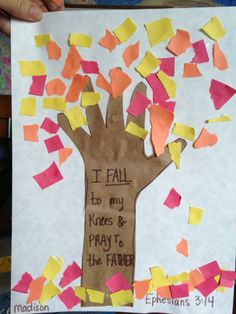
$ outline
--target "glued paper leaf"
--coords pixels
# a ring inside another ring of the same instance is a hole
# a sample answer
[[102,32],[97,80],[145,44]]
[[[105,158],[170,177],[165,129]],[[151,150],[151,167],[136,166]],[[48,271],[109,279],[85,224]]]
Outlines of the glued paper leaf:
[[205,147],[211,147],[215,145],[217,143],[218,139],[217,135],[209,133],[209,131],[205,128],[203,128],[199,136],[193,144],[193,146],[196,150],[197,149]]
[[44,189],[62,180],[63,178],[55,162],[53,162],[50,167],[45,170],[42,172],[32,177],[34,178],[34,179],[42,189]]
[[164,72],[163,71],[159,71],[157,74],[158,79],[160,80],[164,87],[167,93],[170,98],[176,98],[176,91],[177,85],[175,81]]
[[197,290],[200,291],[203,296],[206,297],[214,291],[218,286],[218,284],[214,278],[210,278],[206,280],[197,286],[196,287]]
[[78,106],[76,106],[66,111],[65,114],[67,118],[69,121],[71,127],[73,131],[78,128],[84,125],[87,125],[87,121],[80,107]]
[[32,85],[30,87],[29,94],[33,95],[42,96],[43,96],[45,84],[47,76],[45,75],[41,76],[33,76],[32,79]]
[[160,60],[150,51],[148,51],[145,55],[141,62],[140,63],[136,68],[136,69],[141,75],[142,76],[146,78],[152,71],[160,65]]
[[103,304],[105,300],[105,294],[104,292],[92,289],[86,289],[89,297],[90,302],[94,303]]
[[59,97],[55,97],[53,98],[44,98],[43,101],[43,105],[44,109],[48,109],[61,111],[65,111],[67,107],[67,102],[64,101],[64,98]]
[[71,79],[80,68],[81,66],[80,62],[82,61],[82,58],[77,49],[75,46],[71,46],[70,50],[66,59],[64,67],[62,71],[62,76],[67,79]]
[[43,277],[44,277],[50,281],[52,281],[55,279],[62,269],[64,265],[64,264],[63,260],[59,257],[55,258],[51,256],[50,256],[46,265],[43,271]]
[[57,79],[50,80],[46,85],[46,89],[48,96],[54,96],[52,95],[62,96],[64,95],[66,88],[66,84],[59,78],[55,78]]
[[189,296],[188,285],[186,284],[183,284],[179,285],[174,285],[170,286],[171,294],[173,299],[182,298],[188,297]]
[[107,79],[102,75],[104,74],[99,73],[96,81],[96,85],[101,88],[108,92],[111,96],[112,92],[112,88],[111,83],[109,83]]
[[135,290],[135,295],[136,299],[140,299],[138,300],[144,299],[144,298],[148,292],[151,280],[145,280],[143,281],[135,281],[133,284],[133,286]]
[[195,63],[204,63],[209,61],[209,57],[207,52],[206,47],[204,40],[200,40],[198,41],[193,43],[192,46],[194,50],[195,54],[195,55],[192,61],[190,62]]
[[73,150],[72,148],[63,148],[59,150],[59,161],[60,165],[66,161],[71,154],[72,154]]
[[217,262],[218,261],[214,261],[212,262],[211,262],[200,267],[199,268],[199,269],[206,280],[207,279],[213,277],[214,277],[221,274],[221,270]]
[[211,81],[211,85],[209,91],[215,107],[218,110],[222,108],[231,97],[233,97],[236,92],[236,90],[228,85],[219,81],[212,79]]
[[231,116],[227,115],[223,115],[215,118],[213,118],[206,120],[207,123],[211,123],[222,122],[226,122],[231,121]]
[[76,279],[82,276],[83,275],[83,271],[82,270],[76,262],[73,262],[72,264],[67,267],[63,273],[63,274],[62,278],[60,282],[60,286],[63,288],[72,282]]
[[186,125],[178,123],[175,123],[173,130],[172,129],[172,134],[174,134],[181,137],[191,141],[194,141],[195,137],[195,132],[196,132],[195,128],[190,127]]
[[29,287],[30,284],[33,280],[32,276],[27,272],[25,272],[22,276],[18,283],[11,289],[13,291],[26,294],[28,293]]
[[83,60],[79,63],[81,63],[82,69],[84,73],[91,74],[97,74],[99,73],[99,69],[98,64],[96,61],[85,61]]
[[166,286],[169,284],[166,274],[163,268],[159,266],[154,267],[150,268],[150,271],[152,279],[151,285],[152,285],[151,289],[155,290],[159,287]]
[[73,45],[82,47],[91,48],[93,40],[94,39],[90,36],[85,34],[79,33],[70,33],[69,42],[71,46]]
[[176,165],[176,169],[180,169],[181,154],[181,150],[182,146],[180,142],[172,142],[168,144],[169,154],[170,152],[171,159],[174,163]]
[[194,290],[194,288],[205,280],[205,279],[199,270],[195,269],[196,270],[192,270],[189,274],[189,284],[193,287],[192,290]]
[[122,306],[126,305],[133,304],[134,300],[133,299],[133,295],[132,290],[123,290],[110,294],[110,296],[112,304],[113,307]]
[[145,140],[146,136],[148,135],[148,131],[147,131],[143,128],[133,122],[129,122],[129,123],[126,128],[125,131],[144,140]]
[[81,286],[78,286],[74,288],[75,292],[75,295],[81,299],[82,301],[86,301],[87,297],[86,299],[86,288]]
[[131,285],[130,284],[123,275],[119,272],[117,272],[111,277],[105,281],[106,286],[108,287],[111,292],[116,292],[122,290],[129,290],[131,289]]
[[119,27],[114,30],[114,33],[121,43],[125,42],[132,37],[135,32],[136,32],[137,28],[137,26],[131,18],[127,18]]
[[221,21],[215,16],[211,18],[211,19],[207,24],[202,27],[203,32],[211,38],[217,41],[218,40],[223,37],[226,33],[226,31],[221,23]]
[[151,100],[149,100],[146,96],[139,92],[137,92],[134,97],[127,110],[128,113],[135,117],[137,117],[145,112],[146,108],[151,104]]
[[41,126],[40,127],[40,128],[45,130],[46,131],[51,134],[55,134],[59,130],[60,126],[49,118],[47,117],[46,117],[43,122]]
[[191,47],[191,42],[189,32],[186,31],[182,29],[178,29],[175,36],[171,39],[167,47],[169,51],[178,56],[184,53],[187,49]]
[[189,213],[188,224],[192,224],[196,225],[201,223],[202,222],[203,214],[203,209],[201,208],[190,207],[189,209]]
[[234,282],[236,279],[236,272],[234,271],[228,271],[222,270],[221,274],[220,283],[221,286],[224,287],[232,288],[234,286]]
[[51,60],[58,60],[61,58],[62,52],[61,54],[61,49],[55,41],[51,40],[50,40],[47,45],[48,57]]
[[184,66],[184,70],[183,77],[188,78],[197,77],[202,76],[202,75],[199,69],[197,64],[195,63],[185,63]]
[[39,35],[36,35],[34,36],[35,42],[36,47],[46,46],[50,41],[50,34],[43,34]]
[[81,99],[81,103],[83,107],[91,106],[99,104],[99,103],[101,99],[101,94],[96,92],[85,92],[83,93],[82,94]]
[[150,46],[152,47],[174,36],[175,32],[173,28],[172,21],[171,19],[167,18],[163,18],[149,23],[146,23],[145,26],[147,33]]
[[173,276],[169,276],[168,279],[169,283],[174,284],[180,282],[188,281],[189,279],[189,274],[186,272],[184,272]]
[[150,113],[151,131],[151,140],[154,147],[155,152],[158,157],[162,154],[164,154],[166,141],[168,137],[170,128],[174,119],[174,114],[163,108],[158,105],[151,105],[149,109]]
[[63,148],[64,148],[64,147],[59,136],[57,135],[56,135],[52,137],[45,140],[44,140],[48,153],[54,152]]
[[121,70],[122,69],[116,68],[114,68],[110,70],[109,74],[111,78],[112,94],[113,98],[115,99],[120,96],[123,95],[124,91],[129,87],[132,82],[132,80],[130,76],[126,73]]
[[160,296],[162,298],[171,299],[172,297],[171,293],[170,288],[169,286],[164,286],[166,287],[161,287],[157,288],[156,293],[157,291],[158,296]]
[[19,61],[20,67],[20,71],[22,76],[43,76],[47,74],[46,71],[46,66],[40,61],[34,60],[36,61]]
[[34,301],[38,301],[40,298],[42,293],[44,282],[45,284],[46,278],[42,277],[39,277],[31,282],[29,286],[29,294],[26,303],[29,304],[33,302]]
[[125,50],[122,55],[124,61],[127,67],[131,67],[130,66],[135,60],[139,58],[140,43],[138,40],[138,42],[132,45],[132,44],[128,46]]
[[41,296],[39,300],[40,305],[41,304],[45,304],[54,297],[61,293],[61,290],[51,281],[49,281],[43,288]]
[[178,207],[180,206],[182,197],[181,196],[174,188],[172,188],[169,193],[164,203],[164,205],[171,209],[176,208],[174,207]]
[[80,297],[79,299],[75,294],[75,291],[71,288],[73,287],[68,287],[67,289],[61,292],[58,296],[60,299],[64,304],[68,310],[72,309],[72,308],[81,303]]
[[215,67],[222,71],[228,69],[228,63],[226,57],[220,47],[218,43],[214,43],[213,48],[213,63]]
[[160,62],[161,60],[160,66],[160,70],[164,72],[169,76],[174,77],[175,73],[175,57],[170,57],[168,58],[159,58]]
[[175,108],[176,104],[176,102],[174,101],[162,101],[158,103],[160,107],[161,107],[169,111],[170,112],[174,113]]
[[153,101],[154,103],[158,103],[166,101],[169,97],[163,85],[159,79],[157,77],[155,73],[153,73],[146,77],[146,79],[148,83],[152,89],[153,93]]
[[36,114],[36,109],[37,105],[36,102],[36,98],[34,97],[29,97],[21,100],[20,115],[33,116],[37,115]]
[[99,44],[106,49],[108,49],[110,53],[111,52],[115,49],[116,46],[120,44],[120,42],[116,36],[111,32],[108,30],[106,30],[106,32],[105,36],[100,39]]
[[71,85],[65,99],[68,102],[77,102],[79,98],[80,94],[84,88],[87,84],[89,80],[90,79],[86,76],[83,76],[79,74],[75,74],[72,81]]
[[189,255],[188,248],[188,243],[186,239],[182,238],[180,242],[176,245],[176,251],[185,256],[186,257],[190,256]]
[[27,141],[35,142],[39,142],[38,132],[39,128],[39,125],[35,124],[31,124],[33,125],[23,125],[24,135],[24,140]]

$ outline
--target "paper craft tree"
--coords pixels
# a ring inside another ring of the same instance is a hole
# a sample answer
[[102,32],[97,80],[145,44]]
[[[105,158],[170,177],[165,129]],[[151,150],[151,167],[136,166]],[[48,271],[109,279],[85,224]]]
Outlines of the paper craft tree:
[[[98,105],[86,107],[86,113],[91,136],[81,127],[73,131],[67,118],[63,113],[58,114],[58,123],[75,145],[83,157],[85,168],[85,181],[86,189],[84,242],[82,268],[83,266],[82,286],[106,292],[110,292],[106,286],[105,281],[119,271],[131,285],[134,279],[135,261],[135,244],[136,202],[140,193],[172,163],[168,149],[158,158],[154,155],[147,157],[144,152],[144,140],[125,132],[122,97],[113,99],[111,95],[108,102],[105,124]],[[135,118],[128,116],[127,124],[132,121],[144,128],[145,114]],[[132,98],[138,92],[146,95],[146,87],[143,83],[139,83],[134,90]],[[83,91],[93,91],[91,80]],[[181,144],[183,150],[187,144],[184,140],[178,139]],[[91,306],[95,304],[87,301],[82,305]],[[111,304],[108,297],[105,301],[105,305]]]

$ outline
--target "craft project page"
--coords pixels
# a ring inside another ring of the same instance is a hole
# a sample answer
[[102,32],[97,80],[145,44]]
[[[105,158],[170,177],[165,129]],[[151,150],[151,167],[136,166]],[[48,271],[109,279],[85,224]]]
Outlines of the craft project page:
[[12,24],[13,170],[13,222],[11,305],[12,313],[37,313],[75,311],[95,311],[228,314],[233,312],[233,291],[235,279],[235,212],[236,196],[235,192],[236,158],[235,140],[236,130],[235,117],[236,69],[235,8],[194,8],[189,9],[137,10],[88,10],[47,13],[39,23],[32,23],[13,20]]

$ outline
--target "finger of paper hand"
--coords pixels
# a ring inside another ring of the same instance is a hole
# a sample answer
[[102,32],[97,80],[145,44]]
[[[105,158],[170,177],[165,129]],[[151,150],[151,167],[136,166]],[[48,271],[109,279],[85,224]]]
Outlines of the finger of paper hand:
[[111,96],[110,95],[108,102],[107,108],[106,123],[107,127],[112,131],[117,131],[124,130],[124,126],[123,109],[123,98],[124,97],[120,96],[115,99]]

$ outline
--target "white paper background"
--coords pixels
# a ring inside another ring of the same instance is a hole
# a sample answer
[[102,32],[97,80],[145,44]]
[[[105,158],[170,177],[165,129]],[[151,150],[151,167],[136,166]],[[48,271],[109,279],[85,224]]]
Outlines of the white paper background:
[[[236,27],[235,22],[236,8],[206,8],[199,9],[137,10],[126,11],[90,10],[45,14],[42,22],[32,23],[13,21],[12,28],[13,133],[13,260],[12,284],[16,283],[26,270],[35,277],[40,275],[49,256],[63,256],[66,266],[75,260],[81,265],[84,221],[84,172],[82,159],[79,153],[64,133],[60,130],[60,136],[65,147],[74,147],[74,152],[67,162],[60,167],[64,180],[42,191],[31,177],[47,168],[54,161],[58,162],[58,152],[47,154],[43,140],[50,136],[43,130],[39,130],[40,144],[23,141],[23,124],[41,123],[46,115],[55,121],[57,112],[42,109],[42,97],[38,97],[38,114],[34,117],[19,116],[21,98],[28,97],[28,90],[31,83],[31,78],[22,77],[19,72],[18,60],[43,60],[47,66],[48,80],[59,77],[69,48],[67,43],[69,32],[80,32],[93,36],[94,40],[92,49],[78,48],[85,60],[97,60],[102,73],[107,74],[110,68],[120,66],[133,77],[133,85],[124,93],[124,109],[128,106],[133,88],[142,78],[133,68],[140,62],[136,60],[129,70],[122,61],[122,53],[129,44],[141,40],[140,60],[146,51],[150,49],[144,27],[145,23],[164,17],[171,17],[176,29],[180,28],[189,30],[192,42],[202,39],[206,41],[210,62],[199,66],[203,76],[195,79],[182,79],[183,62],[190,62],[194,54],[191,48],[184,55],[177,58],[175,78],[178,82],[177,103],[175,114],[175,121],[196,127],[199,133],[206,119],[229,113],[233,118],[232,122],[207,125],[209,131],[217,133],[219,141],[215,147],[198,150],[193,150],[190,141],[182,156],[182,165],[179,173],[173,164],[140,195],[137,204],[136,235],[136,256],[135,279],[140,280],[150,277],[149,266],[162,265],[169,275],[187,271],[216,259],[223,268],[234,269],[235,253],[235,213],[236,195],[235,191],[236,159],[235,138],[236,134],[235,113],[235,96],[219,111],[215,110],[209,94],[210,79],[214,78],[236,87]],[[136,312],[209,313],[231,314],[233,289],[229,289],[226,294],[214,293],[215,299],[214,307],[195,304],[195,296],[201,293],[192,293],[189,299],[192,306],[182,307],[168,305],[146,305],[144,300],[136,302],[133,308],[124,307],[115,310]],[[212,40],[198,30],[214,15],[218,15],[229,33],[220,40],[220,45],[228,58],[229,70],[222,72],[212,66]],[[111,54],[99,45],[98,41],[104,34],[106,29],[115,29],[129,15],[138,25],[138,30],[131,40],[117,47]],[[62,48],[64,58],[60,61],[49,61],[45,47],[35,48],[33,35],[51,32],[51,36]],[[181,206],[173,211],[162,205],[172,186],[183,196]],[[202,224],[195,226],[187,225],[189,206],[204,207],[204,218]],[[190,256],[186,258],[176,252],[175,247],[182,237],[188,239]],[[166,42],[151,49],[159,57],[167,57],[172,55],[165,49]],[[49,303],[50,311],[65,311],[65,307],[57,297]],[[96,90],[102,93],[103,100],[101,106],[104,115],[108,97],[106,92],[95,86],[96,75],[91,75]],[[16,304],[25,304],[26,296],[12,292],[12,307]],[[114,310],[110,307],[89,308],[89,310]],[[151,152],[149,138],[146,142],[147,152]],[[86,311],[76,306],[73,311]],[[148,87],[148,96],[153,95]],[[148,119],[145,126],[150,129]],[[171,134],[169,140],[176,139]]]

